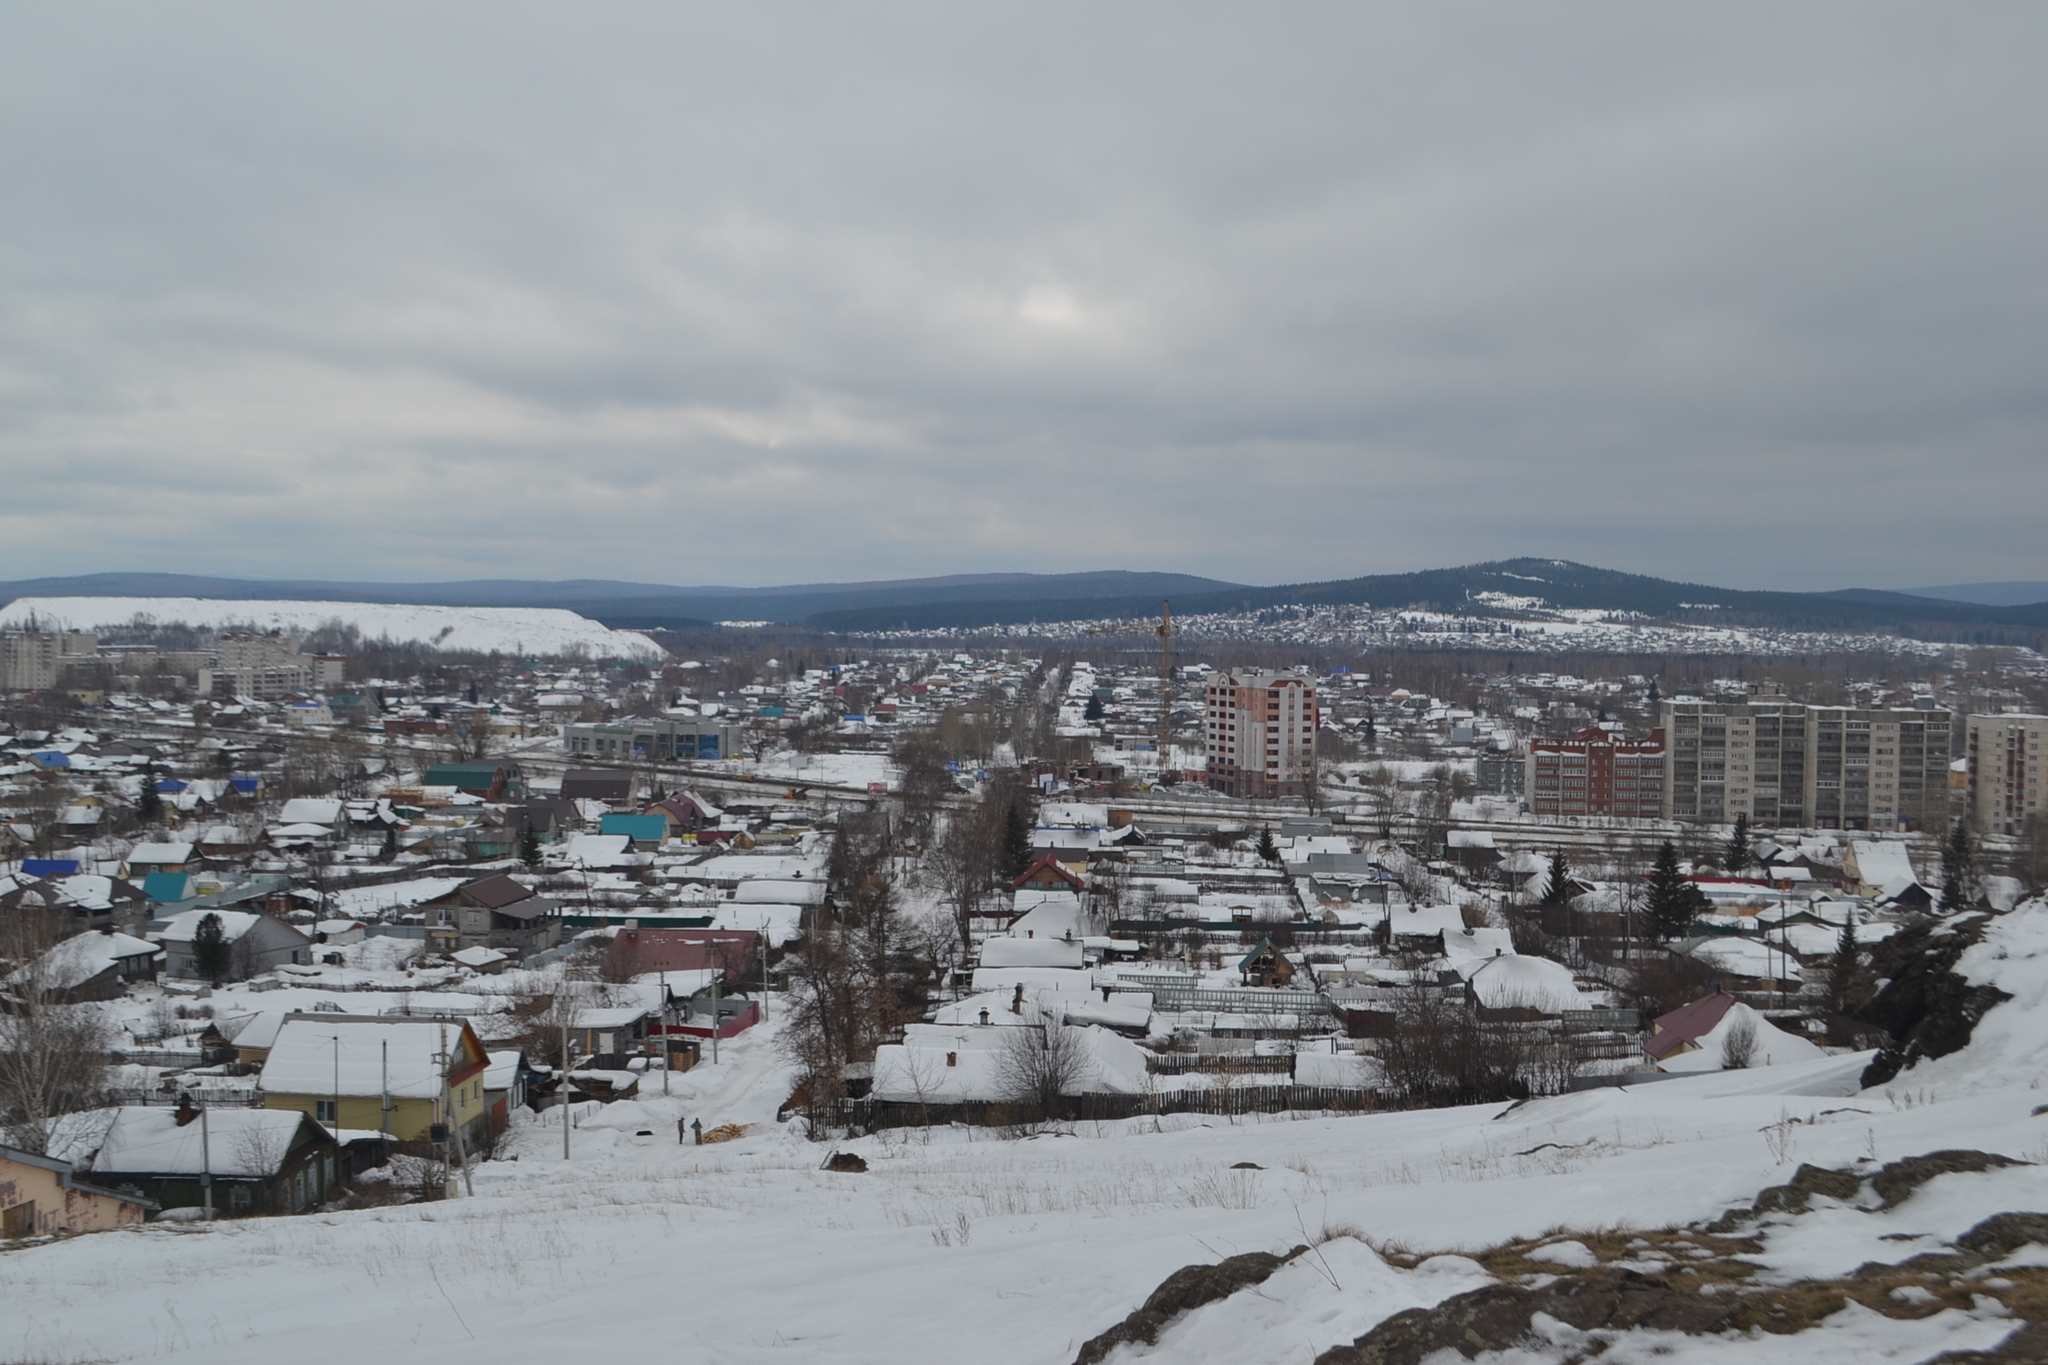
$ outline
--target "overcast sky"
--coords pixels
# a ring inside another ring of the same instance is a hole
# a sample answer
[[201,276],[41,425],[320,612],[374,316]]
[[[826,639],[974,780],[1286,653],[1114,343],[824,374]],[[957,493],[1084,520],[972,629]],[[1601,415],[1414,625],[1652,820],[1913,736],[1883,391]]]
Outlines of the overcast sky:
[[1538,554],[1729,586],[1816,588],[2048,577],[2048,5],[1603,5],[517,5],[0,5],[0,578],[131,568],[303,578],[593,577],[746,585],[984,571],[1148,568],[1271,584]]

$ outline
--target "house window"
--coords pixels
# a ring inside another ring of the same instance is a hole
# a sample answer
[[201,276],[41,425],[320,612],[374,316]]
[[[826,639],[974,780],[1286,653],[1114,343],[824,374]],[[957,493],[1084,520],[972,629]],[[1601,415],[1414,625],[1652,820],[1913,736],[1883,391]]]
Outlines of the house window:
[[230,1188],[230,1207],[232,1212],[245,1213],[252,1207],[252,1197],[250,1189],[244,1185],[237,1184]]
[[315,1104],[316,1110],[315,1117],[318,1122],[329,1125],[334,1125],[338,1121],[336,1100],[316,1100]]

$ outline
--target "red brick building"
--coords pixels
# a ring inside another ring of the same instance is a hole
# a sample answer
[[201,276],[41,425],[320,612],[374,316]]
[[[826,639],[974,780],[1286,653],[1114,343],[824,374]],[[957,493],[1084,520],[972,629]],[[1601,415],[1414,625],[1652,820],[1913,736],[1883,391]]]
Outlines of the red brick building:
[[1664,731],[1654,729],[1648,741],[1619,738],[1597,726],[1588,726],[1569,739],[1532,741],[1527,759],[1526,796],[1533,814],[1552,816],[1610,816],[1651,819],[1660,817],[1665,757]]

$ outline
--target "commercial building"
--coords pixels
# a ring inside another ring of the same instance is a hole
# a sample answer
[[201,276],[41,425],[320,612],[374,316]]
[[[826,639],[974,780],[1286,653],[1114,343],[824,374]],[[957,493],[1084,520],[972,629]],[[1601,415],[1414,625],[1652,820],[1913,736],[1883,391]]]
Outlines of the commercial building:
[[2019,834],[2027,820],[2041,812],[2044,796],[2043,740],[2048,738],[2048,715],[2008,713],[1991,715],[1972,715],[1966,718],[1966,749],[1969,811],[1973,822],[1986,833]]
[[572,724],[563,728],[564,751],[576,756],[651,761],[710,761],[741,756],[743,728],[711,718],[689,717]]
[[1623,739],[1598,726],[1588,726],[1569,739],[1540,739],[1532,742],[1526,760],[1525,794],[1532,813],[1547,816],[1604,816],[1656,819],[1662,811],[1665,750],[1663,730],[1654,731],[1648,740]]
[[1712,824],[1731,823],[1745,814],[1754,827],[1799,827],[1870,831],[1938,828],[1946,821],[1952,716],[1930,702],[1916,708],[1858,708],[1794,703],[1765,693],[1742,700],[1704,700],[1684,695],[1661,702],[1658,717],[1668,745],[1663,811],[1666,818]]
[[1243,671],[1210,675],[1205,690],[1205,744],[1208,786],[1229,796],[1267,798],[1300,795],[1316,777],[1316,735],[1319,719],[1317,687],[1309,678],[1293,673]]

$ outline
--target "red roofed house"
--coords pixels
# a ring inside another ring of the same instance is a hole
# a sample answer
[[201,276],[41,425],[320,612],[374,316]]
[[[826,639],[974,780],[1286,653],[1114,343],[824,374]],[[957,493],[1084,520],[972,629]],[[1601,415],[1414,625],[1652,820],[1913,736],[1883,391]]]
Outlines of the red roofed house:
[[1012,882],[1015,889],[1035,888],[1081,892],[1086,890],[1087,884],[1084,878],[1060,862],[1055,854],[1045,854],[1038,859]]
[[1700,1038],[1714,1029],[1730,1008],[1739,1002],[1736,996],[1723,991],[1710,994],[1657,1018],[1652,1024],[1652,1034],[1645,1044],[1645,1051],[1652,1060],[1660,1062],[1697,1043]]

